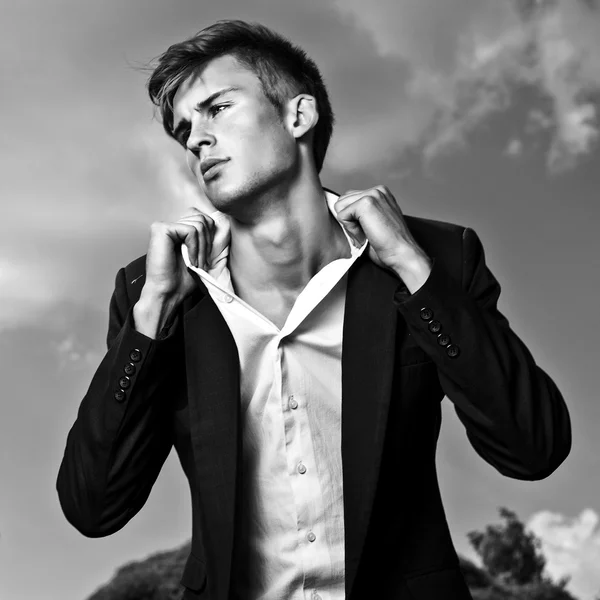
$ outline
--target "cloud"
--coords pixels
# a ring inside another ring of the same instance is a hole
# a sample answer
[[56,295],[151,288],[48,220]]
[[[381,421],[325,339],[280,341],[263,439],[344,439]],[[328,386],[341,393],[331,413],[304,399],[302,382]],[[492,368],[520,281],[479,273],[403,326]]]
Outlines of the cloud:
[[541,511],[532,515],[528,521],[527,526],[542,542],[542,551],[547,559],[546,571],[555,579],[565,576],[572,577],[567,589],[583,600],[592,600],[600,590],[600,538],[599,515],[594,510],[588,508],[572,519],[560,514],[547,511]]
[[561,0],[542,13],[536,24],[539,58],[539,84],[553,100],[556,134],[549,156],[549,165],[558,170],[569,168],[579,156],[588,153],[598,137],[597,105],[588,99],[590,93],[600,89],[600,13],[588,3]]
[[508,156],[515,158],[521,156],[523,152],[523,143],[520,139],[516,138],[512,138],[509,142],[504,153]]
[[2,298],[0,302],[0,330],[8,327],[13,328],[25,322],[30,322],[35,319],[54,301],[55,295],[54,288],[62,279],[62,273],[60,268],[46,268],[39,261],[21,256],[10,259],[5,258],[0,261],[0,288],[2,292]]
[[89,369],[97,366],[102,358],[103,353],[91,349],[84,344],[72,330],[62,340],[53,342],[52,345],[58,357],[58,370],[62,372],[67,369],[82,368]]
[[416,103],[421,107],[416,113],[417,132],[402,129],[403,118],[396,119],[401,131],[395,131],[409,144],[417,138],[423,143],[425,157],[433,157],[464,144],[466,136],[493,114],[507,109],[513,100],[513,92],[520,86],[530,86],[550,102],[551,111],[548,116],[553,137],[547,156],[548,166],[554,173],[574,166],[579,157],[592,151],[598,138],[598,117],[593,95],[600,91],[600,13],[595,2],[576,0],[526,0],[500,3],[489,0],[448,0],[442,4],[434,0],[387,0],[372,4],[366,12],[361,0],[335,0],[340,10],[353,14],[357,22],[370,31],[382,55],[404,61],[412,71],[396,100],[399,113],[412,112]]

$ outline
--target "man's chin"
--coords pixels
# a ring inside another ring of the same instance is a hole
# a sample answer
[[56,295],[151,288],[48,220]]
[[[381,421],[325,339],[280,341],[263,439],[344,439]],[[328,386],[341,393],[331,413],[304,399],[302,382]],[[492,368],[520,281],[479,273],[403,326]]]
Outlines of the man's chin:
[[218,180],[221,178],[214,178],[202,186],[207,199],[214,205],[217,210],[221,210],[221,207],[225,207],[234,202],[239,195],[234,187],[228,186],[223,182]]

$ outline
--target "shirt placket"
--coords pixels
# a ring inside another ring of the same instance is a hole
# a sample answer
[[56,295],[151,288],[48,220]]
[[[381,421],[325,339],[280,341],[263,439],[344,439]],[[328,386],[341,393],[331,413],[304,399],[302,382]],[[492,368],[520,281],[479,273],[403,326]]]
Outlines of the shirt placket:
[[326,538],[325,525],[322,518],[324,510],[322,493],[306,404],[306,398],[301,393],[300,374],[290,373],[286,368],[285,358],[286,352],[293,351],[290,341],[285,339],[279,345],[278,356],[281,379],[281,408],[283,415],[286,456],[288,470],[297,516],[297,530],[299,554],[302,558],[304,573],[303,600],[329,600],[327,594],[318,592],[319,578],[329,579],[329,573],[325,572],[331,564]]

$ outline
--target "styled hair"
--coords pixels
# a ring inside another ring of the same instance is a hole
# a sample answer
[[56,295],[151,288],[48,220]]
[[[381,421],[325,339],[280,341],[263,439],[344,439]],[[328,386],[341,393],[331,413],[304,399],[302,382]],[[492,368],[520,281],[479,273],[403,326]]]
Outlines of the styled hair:
[[319,117],[313,133],[313,154],[317,172],[321,170],[333,130],[334,116],[326,88],[319,69],[303,50],[279,34],[258,23],[249,23],[239,20],[221,20],[203,29],[187,40],[170,46],[158,59],[158,64],[149,77],[147,85],[150,98],[160,111],[164,130],[173,138],[173,99],[180,85],[207,62],[220,56],[231,55],[242,65],[254,73],[260,81],[265,96],[276,108],[281,116],[288,100],[301,93],[309,94],[315,98]]

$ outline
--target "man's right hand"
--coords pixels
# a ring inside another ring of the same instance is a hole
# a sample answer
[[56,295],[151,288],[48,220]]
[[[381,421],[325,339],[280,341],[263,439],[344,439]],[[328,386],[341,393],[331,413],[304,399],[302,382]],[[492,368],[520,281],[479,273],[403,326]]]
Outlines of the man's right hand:
[[186,297],[192,292],[196,285],[184,262],[180,247],[185,243],[191,263],[207,270],[215,229],[215,222],[211,217],[194,207],[190,207],[188,214],[175,222],[156,222],[152,224],[146,263],[146,280],[139,300],[134,307],[134,318],[136,329],[154,340],[170,317]]

